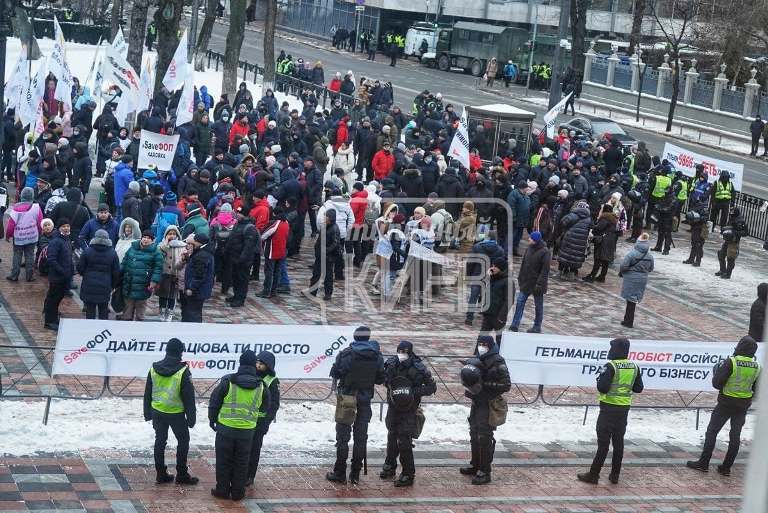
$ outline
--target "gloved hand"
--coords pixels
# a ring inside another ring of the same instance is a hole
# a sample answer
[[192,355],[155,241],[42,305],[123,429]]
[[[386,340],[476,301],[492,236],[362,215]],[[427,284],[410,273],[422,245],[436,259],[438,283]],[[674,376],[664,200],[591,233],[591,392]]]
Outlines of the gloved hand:
[[543,292],[543,290],[541,286],[537,284],[538,285],[535,285],[533,293],[535,294],[533,295],[541,295]]
[[194,418],[189,418],[188,416],[187,420],[187,424],[189,429],[193,429],[196,424],[196,419]]
[[216,429],[216,425],[217,425],[215,421],[211,420],[209,422],[209,427],[210,425],[211,429],[215,431]]

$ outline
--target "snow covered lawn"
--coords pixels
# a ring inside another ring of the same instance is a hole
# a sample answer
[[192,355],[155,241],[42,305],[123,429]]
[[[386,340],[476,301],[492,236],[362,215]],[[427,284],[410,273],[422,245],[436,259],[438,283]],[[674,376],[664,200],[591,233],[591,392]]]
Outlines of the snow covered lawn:
[[[91,450],[148,450],[154,437],[151,424],[143,421],[141,400],[103,399],[95,401],[53,400],[48,426],[41,425],[45,402],[0,401],[0,415],[4,419],[0,426],[0,455],[32,455],[38,452],[73,452]],[[510,407],[507,424],[497,429],[497,440],[525,443],[595,441],[594,426],[597,410],[591,407],[586,425],[582,426],[583,408],[537,406]],[[270,431],[269,448],[275,450],[310,451],[333,446],[335,433],[333,420],[334,406],[328,403],[286,403],[280,409],[277,422]],[[651,410],[631,411],[627,439],[699,445],[709,416],[702,412],[700,431],[695,431],[695,412]],[[468,408],[460,405],[426,405],[427,422],[419,444],[438,450],[466,449],[469,443],[467,424]],[[198,405],[198,421],[191,435],[193,446],[213,446],[215,437],[207,422],[207,403]],[[386,427],[378,418],[378,407],[374,405],[374,415],[369,432],[369,446],[383,448],[386,444]],[[753,430],[751,417],[741,435],[751,441]],[[720,438],[727,441],[727,430],[723,430]]]

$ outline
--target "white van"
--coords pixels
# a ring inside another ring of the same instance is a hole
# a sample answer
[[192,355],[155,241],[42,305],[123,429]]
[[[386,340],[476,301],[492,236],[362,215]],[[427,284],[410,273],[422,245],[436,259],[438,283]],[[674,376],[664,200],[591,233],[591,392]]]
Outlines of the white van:
[[421,50],[423,40],[427,42],[427,49],[426,53],[436,52],[437,30],[437,25],[429,22],[416,22],[406,33],[404,52],[405,56],[413,56],[420,58],[422,53]]

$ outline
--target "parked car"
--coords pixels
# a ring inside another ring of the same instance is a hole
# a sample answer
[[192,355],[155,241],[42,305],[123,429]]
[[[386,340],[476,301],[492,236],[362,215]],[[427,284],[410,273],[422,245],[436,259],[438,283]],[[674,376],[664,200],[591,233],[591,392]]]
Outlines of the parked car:
[[569,131],[574,131],[577,136],[586,136],[595,139],[600,139],[604,137],[617,140],[621,143],[623,147],[631,147],[636,145],[638,141],[633,137],[625,132],[617,123],[609,119],[603,118],[595,118],[575,117],[564,123],[560,124],[560,129],[566,128]]

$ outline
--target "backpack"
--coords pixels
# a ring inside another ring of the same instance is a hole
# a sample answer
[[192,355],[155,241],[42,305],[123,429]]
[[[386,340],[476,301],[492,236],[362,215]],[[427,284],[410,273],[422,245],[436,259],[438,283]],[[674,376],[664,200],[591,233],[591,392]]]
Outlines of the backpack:
[[35,265],[41,274],[47,274],[48,267],[47,263],[48,251],[48,247],[46,244],[39,253],[36,260]]
[[167,211],[158,211],[152,224],[152,228],[155,235],[155,240],[162,240],[168,227],[172,225],[177,225],[178,221],[177,216],[175,213]]
[[379,214],[374,204],[369,203],[364,214],[364,220],[367,225],[373,225],[379,217]]

